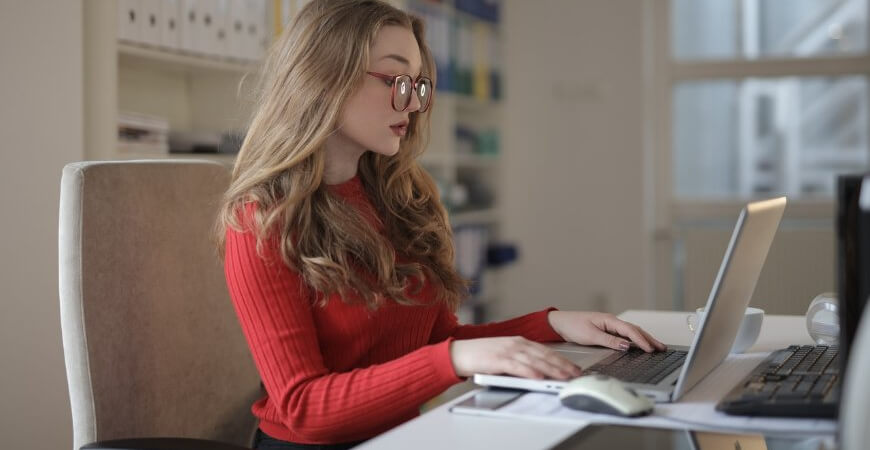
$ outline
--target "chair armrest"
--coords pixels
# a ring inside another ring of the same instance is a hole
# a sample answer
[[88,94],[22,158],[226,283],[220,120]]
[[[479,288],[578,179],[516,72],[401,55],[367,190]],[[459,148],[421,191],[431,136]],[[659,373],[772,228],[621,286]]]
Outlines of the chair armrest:
[[241,447],[237,445],[208,440],[185,438],[138,438],[134,439],[125,439],[101,441],[90,443],[81,447],[80,450],[250,450],[250,447]]

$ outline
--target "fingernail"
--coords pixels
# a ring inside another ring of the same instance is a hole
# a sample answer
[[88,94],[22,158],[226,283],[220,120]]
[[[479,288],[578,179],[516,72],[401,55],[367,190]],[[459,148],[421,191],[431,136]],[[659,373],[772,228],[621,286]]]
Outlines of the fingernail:
[[628,351],[630,346],[629,342],[621,341],[618,346],[620,351]]

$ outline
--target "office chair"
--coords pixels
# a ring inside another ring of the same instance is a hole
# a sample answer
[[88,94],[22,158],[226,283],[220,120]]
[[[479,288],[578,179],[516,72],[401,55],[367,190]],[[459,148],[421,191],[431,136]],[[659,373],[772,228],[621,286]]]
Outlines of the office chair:
[[203,161],[157,160],[73,163],[64,167],[61,184],[59,231],[60,302],[62,334],[73,421],[74,449],[238,449],[250,444],[257,425],[249,407],[260,394],[259,379],[227,292],[222,266],[211,237],[221,195],[229,184],[229,171],[221,164]]
[[867,381],[866,374],[870,372],[870,302],[864,308],[857,332],[850,346],[849,357],[841,399],[841,408],[839,416],[840,424],[840,444],[842,449],[847,450],[865,449],[870,441],[870,427],[868,427],[868,417],[870,417],[870,385]]

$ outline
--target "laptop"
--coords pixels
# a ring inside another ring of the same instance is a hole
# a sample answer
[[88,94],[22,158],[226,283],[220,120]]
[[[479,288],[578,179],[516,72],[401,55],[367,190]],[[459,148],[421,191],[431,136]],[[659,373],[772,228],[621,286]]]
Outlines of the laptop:
[[[619,378],[636,391],[658,402],[675,402],[723,361],[728,354],[754,290],[765,260],[786,206],[786,197],[779,198],[749,203],[741,211],[706,304],[707,311],[696,332],[691,347],[669,345],[666,352],[645,353],[638,349],[621,352],[605,348],[584,346],[567,343],[549,344],[552,348],[584,369],[585,373],[603,373]],[[559,380],[539,380],[503,375],[475,374],[473,380],[477,385],[556,393],[568,382]]]

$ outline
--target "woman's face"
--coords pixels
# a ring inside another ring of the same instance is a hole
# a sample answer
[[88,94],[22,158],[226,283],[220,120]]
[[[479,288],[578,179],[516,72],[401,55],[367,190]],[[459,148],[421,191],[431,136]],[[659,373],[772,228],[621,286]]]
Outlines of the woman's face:
[[[348,99],[341,114],[341,123],[337,133],[342,140],[366,150],[389,156],[396,154],[399,149],[400,141],[407,131],[409,114],[416,111],[421,107],[416,95],[411,95],[411,103],[405,111],[399,112],[394,110],[391,104],[391,83],[366,73],[361,88]],[[390,75],[409,74],[415,81],[421,72],[422,60],[418,44],[411,30],[398,26],[387,26],[382,28],[376,36],[370,52],[370,58],[367,71]]]

